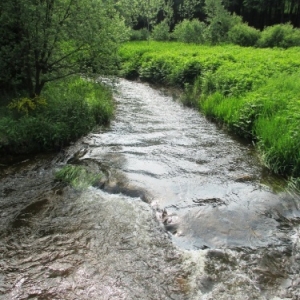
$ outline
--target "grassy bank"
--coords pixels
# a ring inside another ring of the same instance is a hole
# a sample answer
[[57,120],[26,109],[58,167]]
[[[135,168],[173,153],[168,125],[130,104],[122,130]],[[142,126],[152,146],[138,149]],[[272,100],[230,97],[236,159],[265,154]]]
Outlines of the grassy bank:
[[300,52],[300,48],[280,49],[267,49],[245,48],[231,45],[215,46],[208,46],[177,43],[149,42],[131,42],[123,45],[119,52],[122,61],[121,68],[121,73],[124,77],[131,78],[139,77],[143,80],[181,87],[185,89],[183,100],[186,104],[197,107],[208,116],[225,124],[238,135],[255,141],[264,163],[274,172],[295,177],[300,177]]
[[108,123],[113,114],[113,105],[111,92],[100,84],[75,77],[67,79],[49,84],[45,87],[41,95],[31,100],[25,96],[19,96],[8,103],[7,98],[2,102],[0,120],[0,153],[19,154],[58,150],[92,130],[97,125],[104,125]]

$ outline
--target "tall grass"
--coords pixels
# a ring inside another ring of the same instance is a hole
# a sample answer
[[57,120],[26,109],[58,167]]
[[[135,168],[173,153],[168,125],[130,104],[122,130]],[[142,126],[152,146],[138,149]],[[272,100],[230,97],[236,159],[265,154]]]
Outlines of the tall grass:
[[125,77],[132,73],[144,80],[179,86],[185,89],[183,101],[188,105],[197,107],[208,116],[224,123],[237,134],[255,142],[265,164],[276,173],[300,177],[300,71],[300,48],[278,49],[261,49],[229,45],[217,46],[209,46],[178,43],[173,42],[161,43],[153,41],[147,44],[143,42],[124,44],[120,51],[120,55],[122,62],[122,73]]
[[97,83],[85,80],[77,77],[73,77],[62,81],[52,83],[46,86],[40,97],[44,100],[44,105],[38,105],[34,103],[35,99],[22,98],[15,100],[16,105],[5,106],[0,109],[5,112],[5,116],[0,118],[0,152],[5,153],[26,153],[42,151],[57,150],[90,131],[96,124],[103,125],[108,123],[113,114],[113,106],[111,93],[108,89]]
[[285,174],[296,176],[300,176],[300,134],[299,130],[300,126],[300,73],[290,74],[283,73],[275,77],[268,79],[264,85],[246,94],[242,97],[226,97],[219,93],[215,93],[206,98],[204,101],[200,101],[200,106],[204,113],[224,122],[234,131],[240,135],[247,138],[251,138],[255,141],[265,163],[269,167],[276,173]]

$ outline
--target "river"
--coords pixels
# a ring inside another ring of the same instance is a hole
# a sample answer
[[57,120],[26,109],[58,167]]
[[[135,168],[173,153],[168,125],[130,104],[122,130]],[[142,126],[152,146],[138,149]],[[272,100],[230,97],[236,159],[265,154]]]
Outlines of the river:
[[[116,102],[116,116],[109,128],[95,130],[57,155],[36,157],[2,167],[0,175],[0,299],[192,299],[300,299],[300,224],[299,195],[287,188],[284,180],[273,175],[263,166],[252,146],[236,139],[194,110],[184,107],[167,91],[153,88],[146,84],[121,79],[113,83]],[[64,185],[54,179],[54,173],[67,163],[84,165],[95,172],[102,172],[106,175],[97,185],[84,189],[75,189]]]

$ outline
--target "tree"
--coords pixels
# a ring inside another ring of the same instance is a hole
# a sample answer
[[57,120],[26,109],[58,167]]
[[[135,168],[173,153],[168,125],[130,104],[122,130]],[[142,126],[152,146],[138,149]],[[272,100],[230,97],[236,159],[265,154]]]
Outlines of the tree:
[[166,0],[163,7],[163,12],[164,20],[169,26],[172,24],[174,15],[174,8],[173,10],[174,5],[174,1],[172,0]]
[[244,21],[248,22],[251,26],[255,26],[256,28],[263,29],[264,27],[280,23],[285,23],[289,22],[295,26],[300,27],[300,0],[223,0],[224,5],[231,13],[235,13],[243,17]]
[[102,72],[110,67],[118,44],[125,37],[126,29],[123,21],[119,16],[110,1],[100,0],[1,0],[0,13],[0,84],[25,89],[30,97],[40,94],[44,86],[47,82],[63,78],[73,74],[96,72]]
[[205,0],[205,10],[207,17],[208,20],[210,21],[214,19],[223,15],[227,15],[229,14],[227,10],[224,7],[221,0]]
[[241,18],[235,15],[231,15],[225,8],[222,3],[222,0],[205,0],[205,10],[207,18],[208,26],[206,32],[206,36],[209,41],[213,44],[215,44],[229,40],[228,39],[228,32],[233,26],[242,22]]
[[201,4],[201,0],[183,0],[182,4],[180,4],[179,9],[182,17],[185,18],[189,19],[191,20],[194,16],[195,10],[196,12],[196,7]]
[[166,17],[170,19],[172,18],[173,14],[169,6],[172,5],[172,1],[168,0],[167,1],[163,0],[119,0],[116,5],[121,13],[126,19],[128,24],[134,25],[139,21],[144,20],[149,33],[151,27],[156,24],[158,15],[160,12],[164,12]]

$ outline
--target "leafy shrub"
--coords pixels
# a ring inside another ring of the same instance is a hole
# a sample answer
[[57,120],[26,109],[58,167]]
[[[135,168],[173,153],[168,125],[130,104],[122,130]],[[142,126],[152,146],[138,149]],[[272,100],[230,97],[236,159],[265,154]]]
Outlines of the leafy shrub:
[[154,26],[154,27],[151,34],[152,39],[158,41],[167,41],[170,39],[169,26],[167,23],[167,22],[164,21],[160,23]]
[[206,29],[204,33],[205,40],[210,43],[214,45],[228,41],[228,34],[231,28],[235,26],[236,25],[241,23],[241,17],[235,15],[231,15],[227,12],[222,13],[224,14],[219,14],[210,19],[210,22]]
[[41,106],[43,106],[47,105],[46,99],[40,96],[36,96],[32,99],[28,98],[29,97],[24,97],[12,100],[8,105],[8,108],[13,111],[17,112],[19,114],[24,114],[28,115],[29,112],[37,109]]
[[256,28],[251,27],[246,24],[242,23],[243,24],[238,24],[234,26],[230,29],[228,33],[229,41],[233,43],[238,45],[247,47],[250,46],[255,46],[260,37],[260,31],[255,29]]
[[138,41],[147,40],[149,36],[149,33],[147,29],[145,28],[141,28],[143,29],[136,30],[132,29],[130,32],[130,37],[128,38],[132,41]]
[[143,80],[156,83],[167,83],[167,78],[166,78],[169,71],[168,63],[166,63],[163,59],[159,58],[150,61],[146,61],[141,64],[140,71],[140,78]]
[[258,46],[263,48],[268,47],[279,47],[286,48],[294,46],[300,46],[300,29],[292,28],[294,27],[290,24],[277,24],[277,25],[266,27],[262,32],[261,37],[258,41]]
[[[4,118],[0,118],[0,152],[9,151],[13,153],[25,153],[58,149],[72,141],[87,133],[97,124],[106,124],[112,116],[113,112],[113,106],[111,100],[111,93],[99,84],[78,78],[74,77],[58,82],[54,82],[46,86],[40,98],[47,100],[47,106],[43,105],[39,106],[38,109],[30,110],[26,113],[16,115],[11,112]],[[15,103],[21,103],[23,107],[28,100]],[[12,106],[15,107],[14,101]]]
[[191,43],[204,43],[205,39],[204,38],[204,31],[206,27],[206,25],[202,22],[196,19],[191,20],[187,20],[185,19],[180,23],[176,25],[172,34],[172,38],[173,38],[180,42]]

